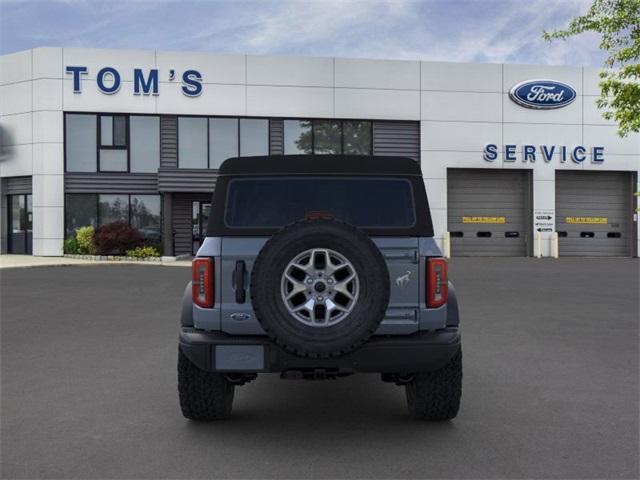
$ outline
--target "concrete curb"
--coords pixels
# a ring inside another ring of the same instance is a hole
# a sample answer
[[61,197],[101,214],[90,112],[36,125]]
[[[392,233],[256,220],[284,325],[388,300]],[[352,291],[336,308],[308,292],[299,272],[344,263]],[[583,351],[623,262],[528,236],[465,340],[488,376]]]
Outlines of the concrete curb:
[[162,259],[158,258],[154,261],[128,260],[106,260],[91,258],[55,257],[36,257],[25,255],[0,255],[0,270],[6,269],[21,268],[85,266],[125,265],[163,266],[174,267],[191,267],[191,261],[171,259]]

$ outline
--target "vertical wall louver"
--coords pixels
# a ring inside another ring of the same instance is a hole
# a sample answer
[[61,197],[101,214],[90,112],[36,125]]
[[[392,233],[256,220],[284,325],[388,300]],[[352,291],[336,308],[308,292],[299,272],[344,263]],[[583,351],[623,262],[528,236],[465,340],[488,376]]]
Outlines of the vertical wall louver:
[[405,156],[420,162],[420,127],[419,122],[377,121],[376,121],[373,124],[373,154],[378,155]]
[[280,155],[284,154],[284,121],[281,119],[270,119],[270,155]]
[[160,117],[160,167],[177,167],[177,116],[170,116],[164,115]]
[[193,232],[192,218],[193,214],[193,201],[210,202],[210,195],[187,194],[173,194],[172,213],[172,227],[175,234],[173,238],[175,248],[174,255],[192,254]]

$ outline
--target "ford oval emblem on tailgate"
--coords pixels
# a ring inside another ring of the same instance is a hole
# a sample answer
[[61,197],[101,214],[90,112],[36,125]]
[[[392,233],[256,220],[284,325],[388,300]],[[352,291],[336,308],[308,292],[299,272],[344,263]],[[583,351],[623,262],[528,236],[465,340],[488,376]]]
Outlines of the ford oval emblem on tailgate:
[[251,319],[251,315],[247,313],[239,312],[237,312],[230,315],[230,316],[233,320],[240,321],[244,321],[249,320]]
[[557,109],[568,105],[574,101],[576,97],[576,91],[570,86],[564,83],[551,80],[540,79],[538,80],[530,80],[519,83],[512,87],[509,93],[510,98],[516,103],[526,108],[541,109]]

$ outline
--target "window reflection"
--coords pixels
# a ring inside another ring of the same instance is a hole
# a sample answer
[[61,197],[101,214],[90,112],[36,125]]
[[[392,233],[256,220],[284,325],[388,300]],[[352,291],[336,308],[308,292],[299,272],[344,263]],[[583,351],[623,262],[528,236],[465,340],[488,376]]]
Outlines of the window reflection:
[[313,121],[313,144],[315,154],[342,154],[342,130],[340,121],[321,120],[321,121]]
[[284,120],[284,154],[311,154],[313,150],[312,147],[312,122],[309,120]]
[[129,221],[129,200],[128,196],[112,195],[99,195],[99,221],[100,225],[104,225],[119,220]]
[[65,198],[66,236],[73,235],[78,228],[86,226],[96,226],[97,222],[97,195],[93,194],[68,194]]
[[343,138],[344,154],[366,155],[370,155],[372,142],[371,133],[371,122],[367,121],[343,121]]
[[131,195],[130,206],[131,214],[130,225],[140,233],[147,243],[160,243],[161,237],[161,204],[159,195]]

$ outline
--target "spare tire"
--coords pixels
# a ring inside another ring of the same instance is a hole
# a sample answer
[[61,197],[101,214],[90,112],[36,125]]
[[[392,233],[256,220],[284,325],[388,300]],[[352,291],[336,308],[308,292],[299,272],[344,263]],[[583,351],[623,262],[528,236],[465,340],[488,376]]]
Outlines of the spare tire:
[[258,320],[270,338],[283,348],[300,356],[317,357],[329,357],[344,354],[363,344],[378,327],[385,313],[389,299],[389,273],[384,259],[378,248],[364,232],[349,224],[335,220],[302,220],[286,227],[271,237],[261,250],[253,266],[251,278],[251,295],[253,307]]

